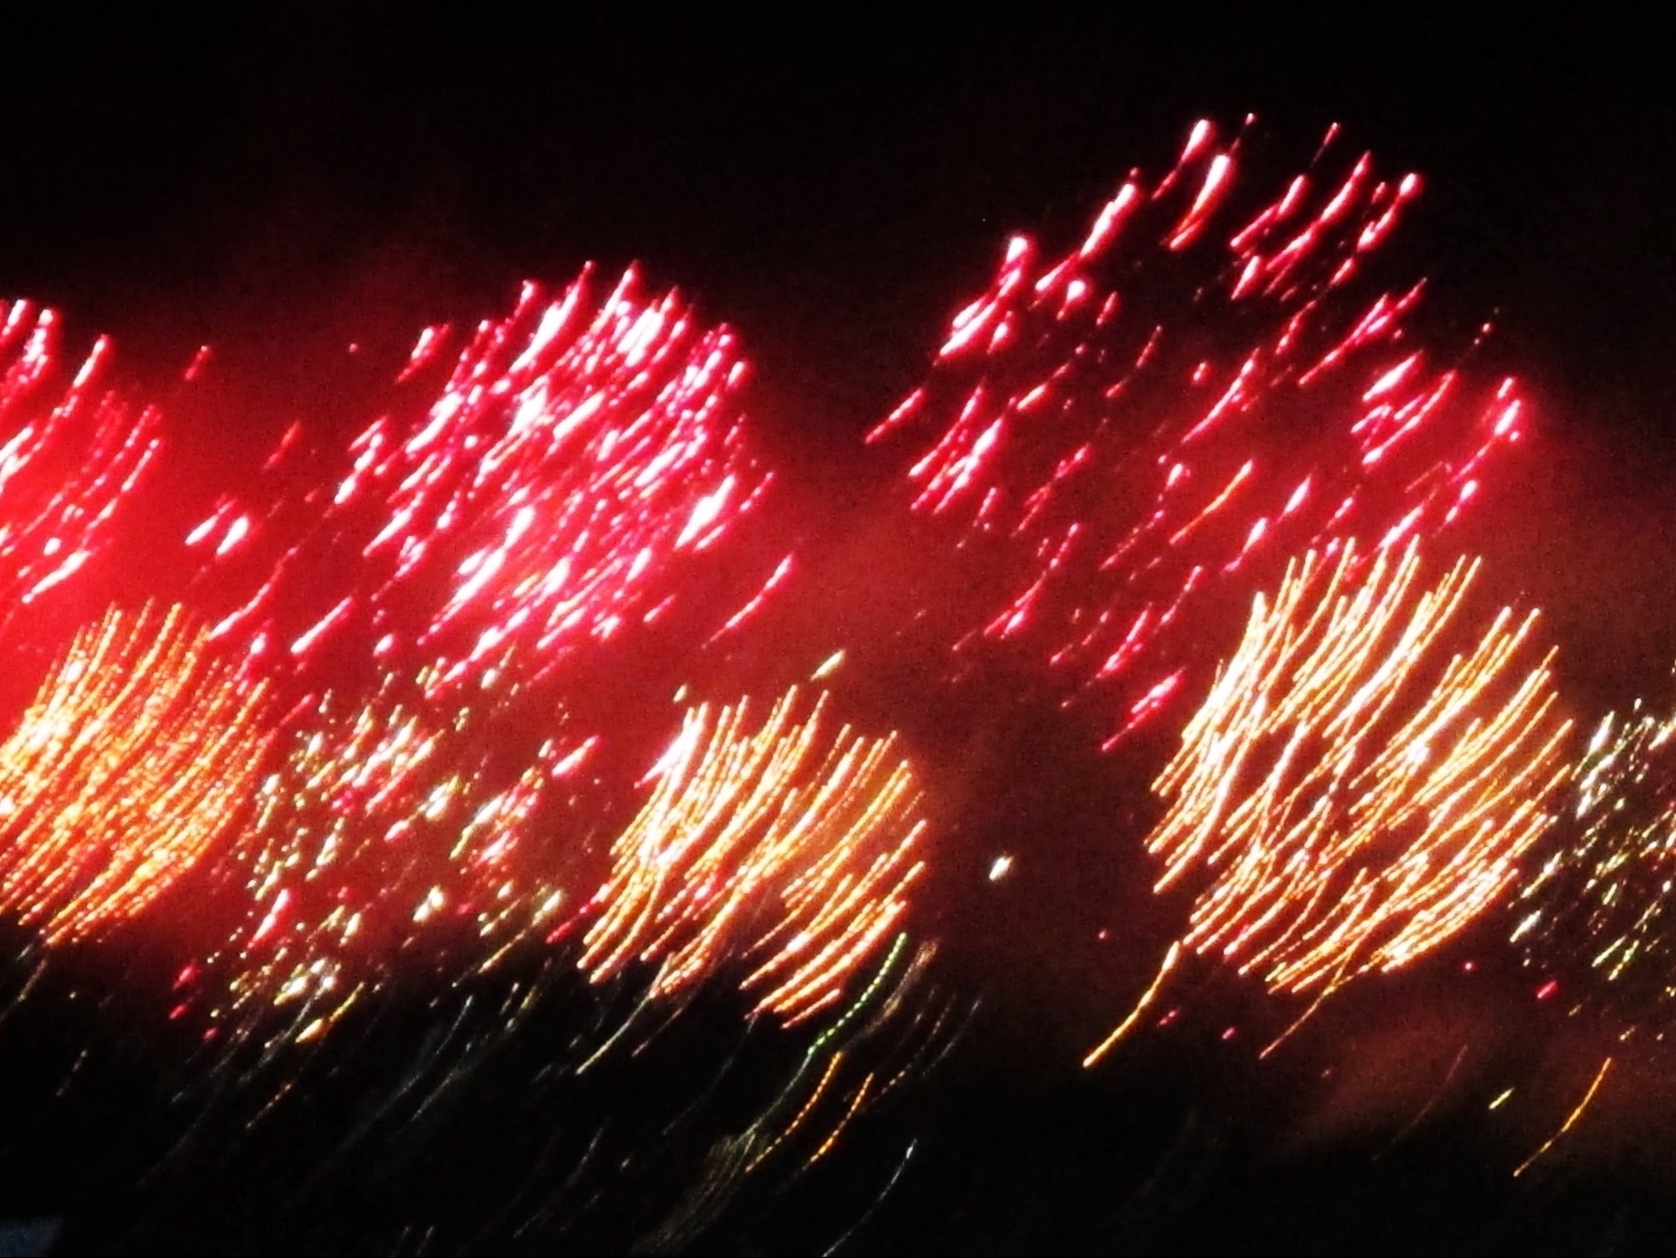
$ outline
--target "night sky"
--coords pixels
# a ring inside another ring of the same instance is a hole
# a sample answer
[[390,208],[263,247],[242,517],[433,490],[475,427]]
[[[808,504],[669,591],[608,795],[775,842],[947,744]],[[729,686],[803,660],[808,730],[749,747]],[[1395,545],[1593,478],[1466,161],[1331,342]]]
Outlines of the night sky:
[[[1446,341],[1493,319],[1481,364],[1520,377],[1532,405],[1531,436],[1464,534],[1496,596],[1542,606],[1566,699],[1582,725],[1639,696],[1667,707],[1676,645],[1676,197],[1676,94],[1656,31],[1598,15],[1461,20],[1271,4],[1218,14],[1152,4],[1075,17],[913,17],[871,26],[817,16],[766,24],[710,15],[577,17],[381,5],[14,13],[0,41],[0,293],[58,308],[74,348],[111,333],[123,378],[164,394],[203,344],[218,364],[210,399],[181,409],[173,525],[261,456],[297,417],[341,435],[365,420],[366,376],[342,368],[346,346],[397,363],[421,327],[503,314],[523,279],[560,288],[590,261],[611,277],[630,264],[737,332],[750,363],[749,435],[782,480],[834,623],[867,625],[935,567],[879,522],[890,496],[860,437],[921,381],[954,311],[989,284],[1012,232],[1070,249],[1130,169],[1165,170],[1199,117],[1248,134],[1270,178],[1302,166],[1331,122],[1389,171],[1420,171],[1426,188],[1392,248],[1405,274],[1430,277],[1426,330]],[[911,1252],[1420,1249],[1639,1252],[1668,1237],[1676,1178],[1674,1058],[1645,1028],[1616,1068],[1621,1090],[1589,1140],[1531,1177],[1511,1174],[1575,1106],[1618,1027],[1536,1003],[1499,919],[1412,971],[1352,988],[1325,1005],[1290,1054],[1256,1055],[1299,1011],[1206,966],[1183,980],[1201,1014],[1176,1038],[1141,1039],[1094,1073],[1078,1057],[1129,1009],[1159,950],[1109,964],[1094,931],[1155,943],[1166,924],[1133,838],[1112,858],[1112,817],[1133,832],[1167,737],[1107,760],[1089,751],[1088,729],[1009,663],[949,698],[908,659],[854,684],[849,712],[900,728],[927,768],[948,835],[914,927],[942,944],[930,1002],[966,1029],[936,1068],[860,1121],[832,1159],[765,1176],[678,1228],[668,1205],[725,1162],[714,1143],[762,1104],[739,1077],[783,1078],[804,1048],[794,1035],[741,1033],[738,1008],[701,1001],[639,1061],[542,1085],[543,1035],[573,1036],[581,991],[548,990],[548,1012],[472,1062],[454,1101],[367,1134],[385,1095],[446,1019],[428,991],[401,993],[337,1055],[297,1067],[297,1111],[255,1137],[238,1128],[254,1084],[196,1125],[181,1118],[194,1060],[156,1016],[152,974],[117,978],[97,949],[69,960],[24,1001],[18,966],[0,991],[0,1093],[0,1170],[0,1220],[60,1219],[66,1252],[231,1245],[242,1250],[709,1249],[870,1249]],[[604,1159],[659,1145],[688,1095],[714,1105],[651,1171],[585,1175],[589,1131],[611,1129]],[[803,668],[823,629],[820,610],[789,618],[784,661],[760,645],[718,675]],[[121,598],[174,578],[146,556],[102,581]],[[1019,856],[1017,878],[992,885],[983,874],[1001,851]],[[59,1109],[42,1098],[90,1061]],[[1486,1116],[1504,1086],[1520,1100]]]

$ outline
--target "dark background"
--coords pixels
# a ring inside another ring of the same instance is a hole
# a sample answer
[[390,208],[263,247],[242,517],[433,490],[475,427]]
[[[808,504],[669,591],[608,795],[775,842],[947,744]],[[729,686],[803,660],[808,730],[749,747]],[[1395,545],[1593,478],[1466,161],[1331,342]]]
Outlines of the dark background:
[[[823,15],[776,23],[622,10],[594,17],[464,7],[438,13],[392,5],[15,9],[0,23],[0,291],[62,308],[73,345],[110,331],[129,371],[164,379],[207,342],[239,381],[238,404],[197,437],[208,461],[267,441],[308,395],[316,369],[348,341],[406,343],[423,324],[502,311],[522,278],[561,284],[592,259],[609,273],[638,260],[653,287],[678,286],[740,332],[758,373],[753,416],[778,468],[813,492],[841,499],[857,436],[916,384],[951,312],[987,283],[1007,233],[1021,229],[1066,244],[1134,164],[1160,170],[1199,116],[1234,125],[1253,112],[1279,152],[1305,157],[1331,121],[1390,168],[1420,170],[1428,189],[1396,247],[1433,285],[1441,319],[1497,321],[1493,361],[1524,378],[1538,409],[1532,451],[1509,475],[1483,543],[1502,589],[1545,606],[1570,697],[1585,717],[1636,694],[1663,699],[1676,649],[1676,415],[1676,90],[1658,33],[1613,16],[1417,19],[1397,10],[1256,5],[1214,15],[1172,6],[1128,6],[1098,17],[960,14],[866,26]],[[1274,1128],[1273,1095],[1254,1063],[1197,1073],[1164,1052],[1131,1064],[1119,1085],[1032,1076],[1067,1045],[956,1079],[906,1131],[940,1131],[946,1154],[878,1239],[911,1247],[1045,1246],[1468,1243],[1483,1249],[1548,1237],[1556,1248],[1620,1249],[1661,1230],[1667,1178],[1661,1164],[1618,1198],[1616,1154],[1539,1200],[1515,1193],[1503,1159],[1459,1151],[1448,1128],[1396,1167],[1363,1150],[1244,1172],[1241,1131]],[[1483,1018],[1472,997],[1411,991],[1368,995],[1341,1015],[1341,1047],[1369,1020],[1368,1060],[1438,1078],[1436,1023]],[[1598,1056],[1509,1046],[1507,1026],[1482,1035],[1555,1075],[1552,1097],[1496,1150],[1530,1150],[1579,1092]],[[1306,1146],[1335,1149],[1386,1101],[1400,1114],[1412,1091],[1369,1065],[1337,1109],[1321,1102]],[[865,1200],[880,1178],[864,1165],[835,1199]],[[902,1144],[880,1137],[880,1166],[894,1165]],[[1096,800],[1055,804],[1066,815],[1107,806]],[[744,1230],[758,1244],[798,1233]],[[1239,1113],[1231,1128],[1195,1114]]]

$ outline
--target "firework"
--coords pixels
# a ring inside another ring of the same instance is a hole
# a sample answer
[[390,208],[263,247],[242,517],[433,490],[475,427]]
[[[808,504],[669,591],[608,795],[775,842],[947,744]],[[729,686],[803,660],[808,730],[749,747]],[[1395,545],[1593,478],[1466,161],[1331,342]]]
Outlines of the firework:
[[[281,673],[317,674],[356,643],[368,645],[380,671],[424,671],[427,698],[458,696],[502,677],[541,678],[581,645],[666,616],[678,592],[680,561],[707,553],[758,502],[769,481],[744,451],[739,397],[747,368],[729,331],[704,329],[675,294],[644,300],[632,270],[600,301],[587,271],[553,301],[530,283],[508,317],[481,323],[459,351],[440,389],[412,423],[381,415],[350,441],[350,465],[324,493],[310,476],[311,438],[298,426],[287,432],[265,468],[272,496],[265,507],[225,497],[187,540],[205,556],[205,581],[230,608],[215,633],[249,639],[253,656]],[[393,393],[397,401],[421,386],[447,358],[448,329],[432,327],[419,338]]]
[[961,642],[1018,641],[1119,713],[1114,740],[1179,694],[1198,636],[1178,632],[1188,609],[1203,602],[1245,569],[1273,573],[1280,558],[1353,531],[1392,544],[1448,525],[1474,497],[1488,463],[1522,431],[1521,399],[1511,379],[1481,389],[1410,341],[1423,284],[1387,290],[1369,275],[1380,249],[1420,190],[1417,176],[1384,177],[1369,156],[1338,162],[1335,127],[1308,169],[1270,197],[1240,188],[1243,138],[1224,144],[1200,122],[1175,167],[1156,183],[1134,173],[1070,254],[1045,260],[1027,237],[1013,238],[992,287],[956,316],[928,380],[868,437],[907,445],[913,509],[962,526],[968,542],[995,537],[1012,573]]
[[[228,850],[225,867],[244,880],[244,915],[229,941],[232,1007],[289,1009],[291,1031],[308,1039],[320,1034],[371,985],[389,977],[395,966],[424,970],[452,957],[451,978],[490,968],[516,943],[548,934],[572,906],[567,885],[580,835],[565,826],[561,804],[575,804],[589,784],[585,772],[594,741],[547,737],[522,765],[496,756],[493,718],[471,708],[441,713],[379,697],[355,706],[329,696],[313,723],[290,736],[288,755],[257,785],[254,822]],[[533,831],[538,818],[553,834],[543,843]],[[554,730],[563,728],[563,713],[553,713]]]
[[239,817],[255,784],[267,739],[259,719],[264,692],[215,660],[203,630],[193,627],[179,608],[160,614],[113,612],[78,635],[44,682],[17,729],[0,749],[0,908],[53,940],[86,936],[138,913],[196,863]]
[[[248,907],[229,947],[234,1005],[289,1005],[295,1034],[317,1034],[402,955],[406,966],[450,964],[456,976],[490,967],[517,942],[541,943],[571,909],[593,828],[611,815],[599,778],[605,749],[568,700],[610,668],[567,669],[579,652],[672,617],[728,531],[752,511],[770,482],[745,452],[740,399],[746,367],[727,329],[705,330],[675,294],[643,299],[633,271],[600,298],[587,271],[553,300],[529,284],[507,318],[485,321],[456,348],[446,328],[425,330],[390,393],[391,407],[350,441],[348,466],[320,485],[321,452],[301,426],[288,430],[264,468],[266,506],[225,497],[187,539],[202,558],[199,593],[225,610],[214,634],[246,645],[248,669],[275,677],[284,694],[285,759],[263,782],[254,830],[233,851],[222,885],[240,884]],[[788,569],[789,559],[750,588],[733,614],[702,598],[705,635],[739,623]],[[608,696],[618,742],[628,741],[619,693]]]
[[1521,662],[1537,618],[1502,610],[1469,648],[1461,651],[1465,600],[1478,566],[1461,560],[1435,585],[1424,584],[1415,542],[1398,550],[1380,549],[1365,561],[1350,544],[1293,563],[1273,600],[1257,597],[1242,641],[1183,734],[1180,749],[1154,785],[1169,807],[1146,844],[1161,864],[1158,890],[1185,883],[1197,889],[1182,947],[1258,976],[1274,992],[1323,994],[1365,972],[1394,970],[1439,946],[1502,894],[1516,876],[1518,862],[1548,823],[1548,801],[1565,776],[1560,752],[1569,726],[1557,713],[1549,656],[1527,671]]
[[1627,714],[1610,714],[1599,723],[1573,773],[1568,805],[1549,837],[1549,854],[1521,888],[1517,905],[1518,923],[1511,936],[1531,964],[1564,977],[1565,985],[1605,996],[1616,1012],[1636,1022],[1662,1014],[1676,995],[1670,969],[1673,939],[1666,905],[1676,860],[1676,723],[1638,704]]
[[893,739],[868,739],[845,727],[830,732],[824,698],[805,716],[803,698],[794,688],[758,724],[747,702],[732,708],[695,708],[655,769],[652,797],[613,847],[613,875],[595,898],[600,915],[587,932],[583,967],[598,981],[637,961],[657,965],[653,994],[669,993],[704,979],[730,958],[745,966],[744,989],[755,997],[756,1008],[793,1024],[842,999],[847,982],[893,934],[907,909],[906,890],[923,869],[915,854],[925,831],[916,779]]
[[116,519],[160,451],[160,414],[151,406],[136,410],[105,384],[113,352],[110,340],[101,337],[65,387],[58,352],[58,315],[24,301],[0,304],[0,636],[24,615],[34,613],[44,596],[76,575],[109,542]]

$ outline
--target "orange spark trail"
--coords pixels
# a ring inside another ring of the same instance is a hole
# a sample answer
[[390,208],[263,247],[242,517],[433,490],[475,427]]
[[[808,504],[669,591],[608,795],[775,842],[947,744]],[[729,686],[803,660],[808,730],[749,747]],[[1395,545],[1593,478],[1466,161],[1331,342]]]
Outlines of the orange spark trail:
[[1583,1116],[1589,1105],[1593,1101],[1613,1063],[1613,1059],[1608,1056],[1603,1061],[1577,1105],[1570,1112],[1559,1128],[1513,1171],[1514,1178],[1521,1176],[1537,1161],[1549,1152],[1557,1142],[1572,1130]]
[[213,659],[206,638],[178,608],[161,615],[109,612],[101,623],[83,630],[50,673],[17,729],[0,749],[0,909],[39,929],[49,941],[86,936],[140,912],[194,864],[241,815],[255,784],[268,739],[259,721],[265,693]]
[[1478,564],[1459,561],[1435,586],[1423,584],[1417,547],[1412,541],[1399,552],[1379,549],[1366,564],[1349,544],[1334,558],[1313,551],[1292,566],[1273,600],[1257,598],[1242,642],[1183,734],[1181,748],[1154,785],[1170,806],[1146,845],[1163,864],[1159,889],[1191,878],[1201,884],[1184,944],[1261,977],[1272,990],[1299,993],[1336,986],[1365,971],[1396,969],[1448,939],[1509,886],[1522,857],[1548,822],[1548,801],[1566,775],[1560,754],[1569,724],[1558,715],[1549,655],[1526,673],[1519,661],[1537,618],[1502,610],[1468,652],[1455,652],[1465,598]]
[[1240,647],[1220,670],[1210,694],[1183,732],[1180,748],[1153,786],[1169,805],[1146,845],[1162,866],[1157,889],[1183,884],[1197,888],[1182,946],[1257,976],[1274,992],[1326,994],[1364,972],[1395,970],[1447,941],[1511,885],[1520,861],[1550,821],[1549,803],[1568,773],[1561,755],[1570,724],[1559,715],[1549,655],[1529,669],[1522,662],[1537,618],[1501,610],[1467,650],[1465,602],[1479,565],[1461,560],[1435,585],[1424,581],[1416,542],[1397,551],[1380,547],[1366,560],[1349,544],[1293,562],[1274,597],[1257,596]]
[[756,997],[756,1008],[793,1024],[845,998],[846,985],[889,940],[907,910],[906,892],[923,868],[915,855],[926,830],[919,787],[894,738],[869,739],[844,727],[831,731],[824,697],[809,712],[794,688],[758,723],[748,702],[728,709],[703,706],[691,711],[656,769],[653,796],[613,846],[613,875],[595,898],[601,914],[587,932],[583,968],[598,982],[635,961],[657,964],[654,993],[668,993],[700,981],[731,958],[748,967],[742,986]]

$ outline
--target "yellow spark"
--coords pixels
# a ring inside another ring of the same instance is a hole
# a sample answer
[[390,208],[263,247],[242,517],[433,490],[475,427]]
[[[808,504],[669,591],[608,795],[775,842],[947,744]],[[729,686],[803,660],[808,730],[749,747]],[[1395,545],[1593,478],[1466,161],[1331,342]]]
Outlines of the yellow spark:
[[1612,1058],[1606,1057],[1580,1101],[1573,1109],[1555,1133],[1551,1136],[1512,1172],[1515,1177],[1522,1175],[1528,1168],[1551,1149],[1555,1143],[1573,1128],[1595,1096],[1613,1062]]
[[259,721],[265,691],[211,658],[206,637],[178,607],[162,613],[109,611],[100,623],[83,629],[47,676],[16,730],[0,749],[0,905],[51,940],[89,935],[140,912],[206,853],[252,794],[268,739]]
[[757,724],[750,706],[692,709],[655,771],[656,785],[645,807],[613,845],[613,874],[594,900],[604,908],[585,936],[584,970],[598,982],[636,961],[658,965],[653,994],[669,993],[707,977],[728,957],[749,966],[741,986],[756,995],[756,1008],[793,1024],[843,999],[846,984],[893,935],[908,907],[906,892],[923,867],[913,856],[925,833],[920,788],[894,737],[870,740],[845,727],[829,733],[824,697],[803,717],[803,698],[794,687]]
[[1180,749],[1154,785],[1170,806],[1146,846],[1162,862],[1159,889],[1188,879],[1199,888],[1184,946],[1260,976],[1273,991],[1329,990],[1368,970],[1394,970],[1443,943],[1503,892],[1548,820],[1547,802],[1565,775],[1559,753],[1570,724],[1559,717],[1549,655],[1520,678],[1518,661],[1537,620],[1504,609],[1466,653],[1449,653],[1478,564],[1462,560],[1431,588],[1423,585],[1417,546],[1376,551],[1369,562],[1347,543],[1335,562],[1313,550],[1292,565],[1274,599],[1256,598],[1243,640],[1184,733]]

